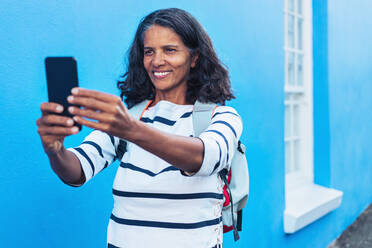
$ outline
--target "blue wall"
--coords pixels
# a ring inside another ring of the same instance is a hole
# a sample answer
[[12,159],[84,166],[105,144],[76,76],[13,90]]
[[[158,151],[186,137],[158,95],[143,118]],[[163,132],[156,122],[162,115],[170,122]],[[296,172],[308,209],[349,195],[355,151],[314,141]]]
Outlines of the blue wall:
[[[213,40],[216,49],[223,62],[229,67],[234,88],[238,99],[232,102],[244,118],[245,130],[242,138],[248,147],[249,160],[252,180],[251,189],[252,197],[245,213],[245,229],[237,247],[244,247],[253,243],[267,245],[278,240],[282,235],[282,213],[284,209],[283,178],[283,108],[281,104],[283,100],[282,86],[283,70],[283,32],[282,3],[269,1],[240,1],[238,5],[227,4],[223,1],[192,1],[176,4],[171,1],[110,1],[106,3],[99,1],[48,1],[41,3],[37,1],[27,1],[21,4],[2,0],[0,11],[0,72],[3,88],[0,103],[2,128],[0,156],[7,162],[0,169],[1,210],[6,214],[0,215],[0,246],[5,247],[13,245],[43,247],[103,247],[106,239],[106,228],[112,205],[111,188],[116,165],[107,170],[83,187],[76,189],[63,185],[50,169],[46,155],[43,154],[35,123],[40,114],[38,105],[47,99],[43,61],[44,57],[55,55],[74,55],[77,59],[81,86],[117,94],[114,81],[123,70],[123,58],[141,17],[156,9],[175,6],[188,10],[203,24]],[[82,134],[67,139],[66,146],[77,145],[88,132],[86,127]],[[226,248],[232,245],[232,238],[229,234],[226,239]]]
[[341,208],[338,215],[339,220],[334,227],[340,230],[346,225],[351,224],[357,215],[372,202],[372,131],[372,49],[371,45],[372,35],[371,29],[372,25],[371,11],[372,2],[367,0],[349,1],[343,1],[329,0],[329,94],[330,122],[330,138],[331,184],[344,192],[344,203]]
[[[371,49],[367,45],[372,33],[362,32],[371,22],[368,11],[372,6],[369,2],[360,0],[351,7],[347,1],[329,0],[328,11],[325,1],[314,0],[314,15],[320,17],[313,22],[320,29],[316,41],[321,52],[314,54],[314,61],[320,61],[315,69],[314,96],[320,103],[313,108],[321,114],[314,118],[325,126],[315,130],[315,142],[323,145],[323,149],[315,149],[315,159],[323,164],[316,164],[316,180],[320,183],[345,191],[344,201],[339,209],[293,235],[284,235],[282,219],[284,207],[283,81],[284,75],[283,28],[283,2],[270,0],[240,0],[228,5],[225,1],[202,1],[192,0],[175,4],[171,1],[111,1],[107,2],[82,0],[48,1],[24,1],[20,4],[10,0],[2,0],[0,4],[0,69],[2,92],[0,99],[0,120],[2,124],[0,143],[0,155],[4,162],[0,169],[0,211],[0,247],[105,247],[106,228],[112,207],[111,188],[117,165],[113,165],[83,187],[73,188],[66,186],[54,175],[42,150],[35,122],[40,115],[39,106],[47,97],[43,60],[47,56],[75,56],[78,60],[80,86],[118,94],[114,82],[123,71],[123,59],[140,19],[153,10],[168,7],[179,7],[191,12],[207,30],[221,59],[229,68],[237,99],[229,103],[237,108],[244,121],[243,141],[246,145],[251,179],[251,196],[244,214],[244,224],[241,239],[234,247],[325,247],[350,224],[372,199],[370,176],[372,172],[371,159],[371,116],[367,114],[371,107]],[[90,130],[84,128],[83,132],[66,140],[66,146],[77,145]],[[225,247],[233,247],[231,233],[225,236]]]

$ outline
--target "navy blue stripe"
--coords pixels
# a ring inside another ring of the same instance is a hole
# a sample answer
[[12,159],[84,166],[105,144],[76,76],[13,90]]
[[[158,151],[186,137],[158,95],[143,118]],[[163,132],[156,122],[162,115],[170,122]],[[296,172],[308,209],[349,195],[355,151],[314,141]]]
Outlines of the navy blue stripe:
[[206,221],[204,221],[193,223],[180,223],[164,222],[152,221],[136,220],[119,218],[112,214],[111,219],[117,223],[125,225],[140,226],[151,227],[160,228],[181,229],[195,229],[219,224],[222,220],[222,217]]
[[224,121],[216,121],[211,124],[213,124],[218,123],[223,124],[229,127],[232,131],[235,137],[237,138],[236,132],[232,126],[228,123]]
[[226,113],[230,114],[235,115],[235,116],[240,117],[240,116],[233,112],[229,111],[225,111],[223,112],[219,112],[215,113],[212,117],[212,120],[216,115],[223,114],[228,114]]
[[140,119],[142,122],[149,123],[158,122],[162,123],[166,125],[173,126],[176,122],[177,121],[173,121],[162,117],[157,116],[153,119],[150,119],[146,117],[144,117]]
[[216,141],[217,144],[219,149],[219,159],[214,168],[211,174],[210,174],[211,176],[216,169],[217,169],[220,164],[221,158],[221,153],[222,153],[221,149],[220,144]]
[[94,176],[95,169],[93,163],[89,157],[84,151],[84,150],[78,147],[75,147],[77,148],[73,148],[77,151],[84,157],[86,158],[86,159],[89,163],[92,169],[92,176]]
[[116,246],[115,246],[109,243],[108,244],[107,248],[121,248]]
[[111,142],[115,149],[115,144],[114,137],[113,136],[108,134],[108,135],[110,138]]
[[113,189],[113,194],[117,196],[125,197],[142,198],[151,198],[162,199],[179,200],[200,199],[212,198],[213,199],[223,199],[223,194],[219,194],[211,192],[199,193],[176,194],[162,193],[147,193],[120,191]]
[[225,136],[220,132],[216,130],[208,130],[204,132],[212,132],[217,134],[221,136],[224,140],[226,144],[227,152],[227,162],[229,162],[229,147],[228,142]]
[[108,165],[108,161],[106,161],[103,169],[105,169]]
[[129,163],[121,163],[120,165],[121,167],[129,169],[143,173],[148,175],[154,177],[162,173],[169,171],[179,171],[179,169],[175,167],[171,166],[167,167],[158,173],[155,173],[149,170],[147,170]]
[[99,145],[92,141],[85,141],[81,143],[83,144],[87,144],[91,145],[96,148],[99,154],[102,158],[104,158],[101,147]]
[[183,114],[180,118],[186,118],[190,116],[191,116],[192,112],[187,112]]

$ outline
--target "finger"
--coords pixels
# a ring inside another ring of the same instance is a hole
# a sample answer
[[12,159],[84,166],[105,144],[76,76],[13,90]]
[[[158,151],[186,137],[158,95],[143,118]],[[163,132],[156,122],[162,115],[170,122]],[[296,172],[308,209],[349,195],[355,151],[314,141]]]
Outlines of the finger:
[[98,110],[104,112],[112,112],[116,109],[115,108],[112,104],[109,104],[103,101],[93,98],[89,97],[73,96],[69,96],[67,99],[69,103],[76,105],[78,105],[88,109]]
[[51,115],[46,115],[40,118],[37,122],[38,125],[52,125],[69,126],[73,126],[74,122],[73,122],[72,118],[67,117],[63,116],[56,115],[50,114]]
[[45,140],[46,142],[51,139],[54,140],[58,140],[58,139],[60,140],[66,137],[66,135],[54,135],[50,134],[52,135],[45,135],[41,136],[41,140],[44,142]]
[[103,112],[98,112],[94,110],[90,109],[82,109],[75,107],[69,107],[69,112],[74,115],[77,116],[85,117],[86,118],[96,120],[100,122],[112,122],[114,118],[112,114],[108,114]]
[[54,135],[61,136],[59,135],[66,136],[78,133],[79,132],[79,128],[75,126],[73,127],[69,127],[51,126],[39,126],[38,131],[39,134],[42,135]]
[[43,102],[40,106],[40,108],[43,114],[52,113],[62,113],[64,108],[63,107],[63,106],[57,103],[51,102]]
[[105,102],[116,103],[122,102],[121,98],[117,96],[111,94],[100,92],[95,90],[91,90],[75,87],[77,88],[73,88],[71,91],[74,96],[78,96],[94,98]]
[[74,116],[73,118],[75,121],[76,122],[82,125],[89,127],[93,129],[100,130],[105,132],[109,130],[109,126],[107,124],[103,123],[96,122],[87,120],[83,118],[78,116]]
[[99,130],[106,132],[109,131],[109,125],[105,123],[100,123],[92,121],[90,121],[78,116],[74,116],[73,119],[78,123],[94,129]]

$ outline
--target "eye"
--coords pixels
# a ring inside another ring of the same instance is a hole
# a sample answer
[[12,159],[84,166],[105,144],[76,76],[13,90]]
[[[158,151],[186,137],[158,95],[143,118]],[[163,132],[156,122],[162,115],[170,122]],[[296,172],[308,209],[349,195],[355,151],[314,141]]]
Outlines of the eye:
[[145,50],[144,53],[145,56],[149,56],[153,54],[153,50],[147,49],[149,50]]
[[165,49],[167,53],[172,53],[176,52],[176,49],[172,48],[167,48]]

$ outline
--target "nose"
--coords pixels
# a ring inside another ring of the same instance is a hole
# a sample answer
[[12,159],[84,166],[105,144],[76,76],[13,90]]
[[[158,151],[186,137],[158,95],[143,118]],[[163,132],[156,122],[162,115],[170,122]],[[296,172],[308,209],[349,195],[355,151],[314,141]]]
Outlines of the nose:
[[161,52],[156,52],[153,57],[152,61],[152,65],[155,67],[159,67],[165,64],[164,54]]

